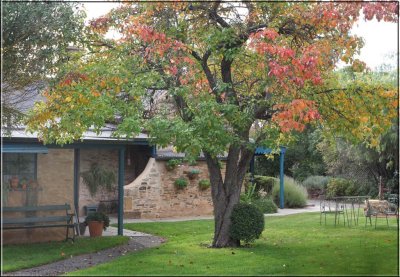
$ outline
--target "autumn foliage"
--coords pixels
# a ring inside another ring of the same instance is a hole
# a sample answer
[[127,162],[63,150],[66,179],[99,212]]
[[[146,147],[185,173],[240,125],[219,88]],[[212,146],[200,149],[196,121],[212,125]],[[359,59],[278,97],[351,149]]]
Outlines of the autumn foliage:
[[[196,156],[202,151],[206,158],[210,174],[216,221],[215,235],[213,245],[217,247],[238,245],[228,235],[232,205],[237,203],[245,172],[256,146],[264,145],[276,149],[290,139],[292,131],[302,131],[307,124],[319,123],[328,130],[373,146],[397,114],[396,88],[368,83],[341,84],[335,76],[334,68],[339,61],[347,62],[358,72],[365,71],[365,64],[353,58],[363,45],[362,39],[349,33],[352,27],[363,14],[366,20],[373,19],[398,22],[398,2],[250,2],[192,2],[176,1],[172,2],[125,3],[108,14],[90,22],[88,34],[95,43],[89,46],[91,51],[69,66],[69,73],[45,94],[47,102],[38,105],[29,122],[31,129],[39,132],[43,140],[64,143],[80,138],[83,131],[93,125],[98,131],[105,123],[116,123],[116,134],[131,137],[145,129],[158,145],[174,144],[177,150]],[[226,173],[223,177],[218,165],[217,155],[227,153]],[[155,113],[149,112],[150,106],[160,98],[161,91],[165,97]],[[110,29],[119,33],[120,39],[108,40],[105,35]]]

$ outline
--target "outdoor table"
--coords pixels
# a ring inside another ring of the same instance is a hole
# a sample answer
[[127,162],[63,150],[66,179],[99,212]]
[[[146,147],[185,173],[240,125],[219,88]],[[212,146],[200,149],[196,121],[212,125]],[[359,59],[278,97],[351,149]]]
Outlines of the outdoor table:
[[[365,200],[369,199],[369,196],[341,196],[339,197],[333,197],[332,199],[335,203],[336,208],[335,211],[335,226],[336,224],[336,219],[340,212],[343,212],[345,220],[345,222],[347,219],[347,224],[349,228],[353,223],[354,221],[354,225],[357,226],[358,224],[361,205]],[[346,225],[346,222],[344,224]]]

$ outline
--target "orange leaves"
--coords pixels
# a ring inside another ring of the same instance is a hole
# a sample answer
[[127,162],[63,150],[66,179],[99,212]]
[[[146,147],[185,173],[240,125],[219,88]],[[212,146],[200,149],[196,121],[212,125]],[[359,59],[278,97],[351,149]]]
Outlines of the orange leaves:
[[317,109],[316,110],[315,102],[313,101],[302,99],[294,99],[291,103],[287,104],[278,104],[274,106],[274,109],[279,110],[273,115],[272,120],[278,124],[282,132],[289,132],[292,130],[303,131],[305,127],[305,124],[319,119],[320,115]]

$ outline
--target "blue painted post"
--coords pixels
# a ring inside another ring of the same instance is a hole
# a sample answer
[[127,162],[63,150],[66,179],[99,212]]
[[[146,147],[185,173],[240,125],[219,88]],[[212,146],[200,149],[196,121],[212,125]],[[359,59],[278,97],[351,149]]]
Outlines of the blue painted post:
[[75,148],[74,151],[74,206],[78,217],[79,215],[79,187],[80,167],[80,150],[79,148]]
[[118,176],[118,235],[123,235],[123,210],[124,190],[124,179],[125,159],[125,148],[120,148],[119,151],[119,155]]
[[251,178],[251,184],[254,185],[254,168],[255,156],[254,154],[250,162],[250,166]]
[[152,148],[152,158],[156,158],[157,154],[157,150],[156,145],[153,145]]
[[284,156],[287,148],[281,147],[280,154],[280,208],[283,209],[284,207]]

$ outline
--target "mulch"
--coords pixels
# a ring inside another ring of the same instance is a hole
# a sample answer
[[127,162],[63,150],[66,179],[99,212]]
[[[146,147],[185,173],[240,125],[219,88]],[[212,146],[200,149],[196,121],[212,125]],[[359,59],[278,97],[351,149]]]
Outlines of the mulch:
[[90,267],[107,262],[131,252],[139,251],[146,248],[156,247],[165,242],[164,238],[153,236],[141,236],[139,237],[131,237],[127,244],[111,248],[93,253],[76,256],[60,261],[32,268],[11,272],[3,273],[2,276],[55,276],[62,275],[66,273]]

